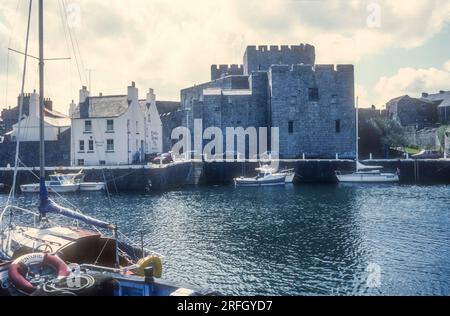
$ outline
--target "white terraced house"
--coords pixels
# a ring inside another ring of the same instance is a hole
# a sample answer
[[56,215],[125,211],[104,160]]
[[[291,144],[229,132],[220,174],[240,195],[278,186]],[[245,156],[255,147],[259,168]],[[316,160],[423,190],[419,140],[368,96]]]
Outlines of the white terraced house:
[[[5,134],[5,136],[10,136],[12,141],[29,142],[35,142],[39,141],[39,123],[40,119],[39,104],[39,94],[34,92],[26,96],[29,98],[29,115],[23,115],[23,116],[19,123],[14,124],[12,130]],[[61,133],[67,131],[70,127],[70,119],[67,115],[45,108],[44,111],[44,133],[46,141],[57,141]]]
[[158,153],[162,151],[162,123],[156,105],[156,99],[154,91],[150,89],[145,100],[139,100],[138,91],[134,82],[128,88],[128,95],[99,96],[91,97],[85,86],[80,91],[80,98],[78,107],[72,103],[70,109],[72,122],[71,149],[71,165],[76,166],[126,165],[144,163],[146,154]]

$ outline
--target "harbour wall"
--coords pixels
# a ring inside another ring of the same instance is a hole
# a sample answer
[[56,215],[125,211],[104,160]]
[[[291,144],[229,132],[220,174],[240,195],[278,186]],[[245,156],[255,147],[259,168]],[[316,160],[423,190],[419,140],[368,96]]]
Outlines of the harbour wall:
[[[192,161],[188,162],[180,162],[164,166],[131,166],[109,167],[83,167],[86,182],[107,182],[110,193],[131,192],[141,192],[164,191],[192,185],[223,185],[232,184],[234,178],[242,176],[252,176],[256,175],[255,169],[260,165],[257,161],[244,162],[211,162]],[[363,162],[368,165],[383,166],[385,172],[393,172],[400,171],[400,180],[402,184],[411,185],[416,184],[423,185],[450,184],[450,160],[372,160]],[[354,161],[346,160],[280,160],[280,169],[286,168],[295,170],[296,174],[295,183],[300,184],[326,183],[330,184],[336,183],[335,170],[354,172],[355,165]],[[36,183],[38,170],[33,168],[21,168],[18,173],[17,185],[32,183]],[[0,168],[0,183],[5,183],[7,188],[11,186],[14,171],[10,168]],[[79,168],[66,167],[68,168],[46,168],[47,176],[56,172],[69,173],[79,172]]]

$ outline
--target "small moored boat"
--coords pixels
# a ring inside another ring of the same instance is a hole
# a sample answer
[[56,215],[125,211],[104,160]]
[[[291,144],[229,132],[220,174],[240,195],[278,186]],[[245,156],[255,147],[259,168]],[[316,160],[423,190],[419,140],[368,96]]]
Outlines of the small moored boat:
[[286,174],[277,174],[273,173],[273,169],[264,166],[255,170],[259,173],[256,177],[245,178],[247,177],[242,177],[234,179],[236,186],[280,186],[285,185],[286,181]]
[[[68,193],[77,192],[80,188],[80,184],[74,182],[68,179],[61,175],[50,175],[50,181],[46,181],[45,184],[49,192],[60,193]],[[40,193],[40,183],[35,184],[21,185],[20,188],[23,193]]]

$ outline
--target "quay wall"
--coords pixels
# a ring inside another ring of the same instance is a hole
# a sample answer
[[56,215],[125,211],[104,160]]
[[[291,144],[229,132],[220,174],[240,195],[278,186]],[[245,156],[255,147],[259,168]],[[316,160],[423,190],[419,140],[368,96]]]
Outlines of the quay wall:
[[[450,160],[374,160],[363,162],[368,165],[383,166],[385,172],[396,172],[398,168],[400,171],[400,180],[402,184],[417,184],[422,185],[445,184],[450,184]],[[356,169],[354,161],[348,160],[280,160],[280,169],[295,169],[296,175],[295,183],[336,183],[335,171],[339,170],[343,172],[352,172]],[[256,162],[236,163],[205,163],[203,176],[204,184],[225,184],[233,182],[233,178],[238,177],[243,175],[252,176],[256,175],[255,169],[260,165]]]
[[[86,175],[86,182],[107,182],[110,193],[114,194],[128,192],[153,192],[170,190],[191,185],[223,185],[232,184],[234,178],[242,176],[252,176],[256,175],[255,169],[260,165],[257,161],[243,162],[204,162],[198,161],[177,163],[161,167],[139,166],[104,167],[87,167],[83,169]],[[417,184],[421,185],[450,184],[450,160],[373,160],[364,162],[368,165],[383,166],[385,172],[394,172],[400,169],[400,180],[402,184],[411,185]],[[295,168],[296,176],[295,183],[300,184],[329,184],[336,183],[335,170],[354,172],[354,162],[350,160],[280,160],[280,168]],[[37,182],[38,169],[22,169],[18,172],[17,185]],[[12,185],[13,169],[0,168],[0,183],[6,184],[6,189]],[[52,174],[56,171],[66,173],[78,172],[80,168],[47,168],[47,175]]]

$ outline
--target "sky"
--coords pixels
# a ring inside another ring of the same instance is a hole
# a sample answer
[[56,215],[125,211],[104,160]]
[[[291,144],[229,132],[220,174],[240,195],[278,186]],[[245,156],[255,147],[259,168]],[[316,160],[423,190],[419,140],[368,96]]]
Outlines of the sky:
[[[388,1],[344,0],[127,0],[55,0],[45,2],[45,46],[47,58],[72,57],[68,60],[46,62],[46,96],[52,99],[57,110],[67,113],[71,99],[78,100],[78,91],[82,85],[91,86],[92,94],[126,94],[127,86],[134,80],[140,91],[140,97],[145,98],[146,89],[154,88],[158,100],[179,100],[179,90],[210,80],[210,64],[241,64],[246,45],[295,45],[306,43],[316,46],[317,64],[355,64],[356,90],[362,108],[374,105],[381,107],[392,98],[406,94],[417,97],[423,92],[436,92],[450,89],[450,0],[392,0]],[[23,56],[8,51],[8,47],[24,52],[28,4],[28,0],[0,0],[0,108],[15,105],[20,90]],[[28,64],[25,91],[30,92],[38,88],[38,64],[31,59]],[[37,1],[34,0],[29,54],[37,57]]]

